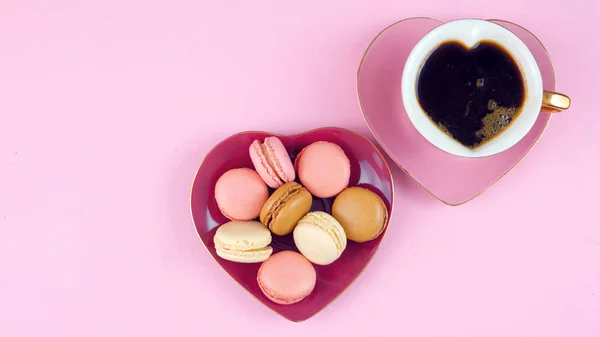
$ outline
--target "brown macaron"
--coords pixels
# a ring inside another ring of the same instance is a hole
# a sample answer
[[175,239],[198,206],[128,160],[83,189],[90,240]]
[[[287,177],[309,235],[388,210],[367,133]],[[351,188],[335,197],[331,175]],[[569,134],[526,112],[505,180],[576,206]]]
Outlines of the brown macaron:
[[348,240],[359,242],[364,242],[376,239],[383,231],[387,225],[388,215],[386,206],[382,199],[375,193],[365,188],[359,187],[350,187],[341,192],[335,199],[332,208],[332,215],[343,227]]
[[280,236],[290,234],[300,219],[310,211],[312,204],[312,195],[301,185],[292,181],[284,184],[277,189],[268,199],[263,206],[260,213],[260,221],[271,230],[272,233]]

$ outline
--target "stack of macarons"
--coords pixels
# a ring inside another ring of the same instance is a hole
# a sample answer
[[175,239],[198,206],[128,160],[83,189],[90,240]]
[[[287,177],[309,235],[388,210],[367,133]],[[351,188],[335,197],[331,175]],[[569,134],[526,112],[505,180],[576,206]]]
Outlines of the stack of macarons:
[[[261,140],[254,140],[249,148],[249,156],[254,168],[241,167],[228,170],[217,181],[215,187],[215,199],[220,211],[229,221],[217,227],[213,241],[217,255],[226,260],[241,263],[262,263],[257,274],[258,285],[266,297],[278,304],[291,304],[301,301],[314,290],[317,278],[314,265],[328,266],[341,257],[349,241],[360,243],[376,239],[385,229],[388,219],[387,207],[382,199],[369,189],[357,186],[350,186],[351,166],[349,158],[339,145],[328,141],[317,141],[301,149],[293,163],[287,149],[279,138],[272,136]],[[290,251],[273,252],[272,244],[273,238],[292,234],[298,252]],[[311,210],[315,198],[334,198],[330,213]]]

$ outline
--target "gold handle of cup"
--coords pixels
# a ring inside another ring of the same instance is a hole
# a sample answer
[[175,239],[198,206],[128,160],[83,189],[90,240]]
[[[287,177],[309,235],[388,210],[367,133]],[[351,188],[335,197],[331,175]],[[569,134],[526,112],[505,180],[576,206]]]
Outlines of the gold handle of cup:
[[549,91],[544,91],[543,94],[541,111],[547,113],[555,113],[560,112],[569,108],[570,106],[570,98],[566,95],[560,93]]

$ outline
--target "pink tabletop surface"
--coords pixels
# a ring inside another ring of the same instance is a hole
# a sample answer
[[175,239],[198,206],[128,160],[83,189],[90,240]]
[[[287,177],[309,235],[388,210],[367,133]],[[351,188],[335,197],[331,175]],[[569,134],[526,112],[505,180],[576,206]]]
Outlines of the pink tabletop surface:
[[[265,332],[273,336],[341,335],[455,336],[600,337],[600,94],[599,1],[483,0],[421,1],[131,1],[49,1],[1,0],[0,5],[0,337],[31,336],[239,336]],[[394,167],[396,200],[393,218],[380,250],[364,273],[334,304],[304,323],[292,323],[274,314],[231,280],[204,249],[191,223],[188,199],[192,178],[204,155],[221,139],[243,129],[293,133],[324,126],[341,126],[369,135],[356,98],[356,69],[364,51],[375,34],[393,22],[412,16],[429,16],[444,20],[466,17],[500,18],[516,22],[533,31],[548,48],[556,67],[557,89],[570,95],[574,102],[568,113],[553,117],[545,134],[525,161],[485,194],[460,207],[449,207],[437,201]]]

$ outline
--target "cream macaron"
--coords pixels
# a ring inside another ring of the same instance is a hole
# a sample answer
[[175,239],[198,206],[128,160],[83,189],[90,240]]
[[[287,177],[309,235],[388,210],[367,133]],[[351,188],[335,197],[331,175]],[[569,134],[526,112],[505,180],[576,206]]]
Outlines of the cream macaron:
[[318,265],[329,265],[338,259],[346,248],[347,242],[346,235],[343,228],[336,219],[327,213],[319,211],[315,211],[307,214],[299,221],[293,232],[294,241],[299,251],[311,262]]
[[271,232],[261,223],[257,221],[230,221],[218,227],[213,240],[217,255],[224,259],[235,262],[244,263],[253,263],[262,262],[268,259],[271,255],[273,250],[270,244],[272,239]]

